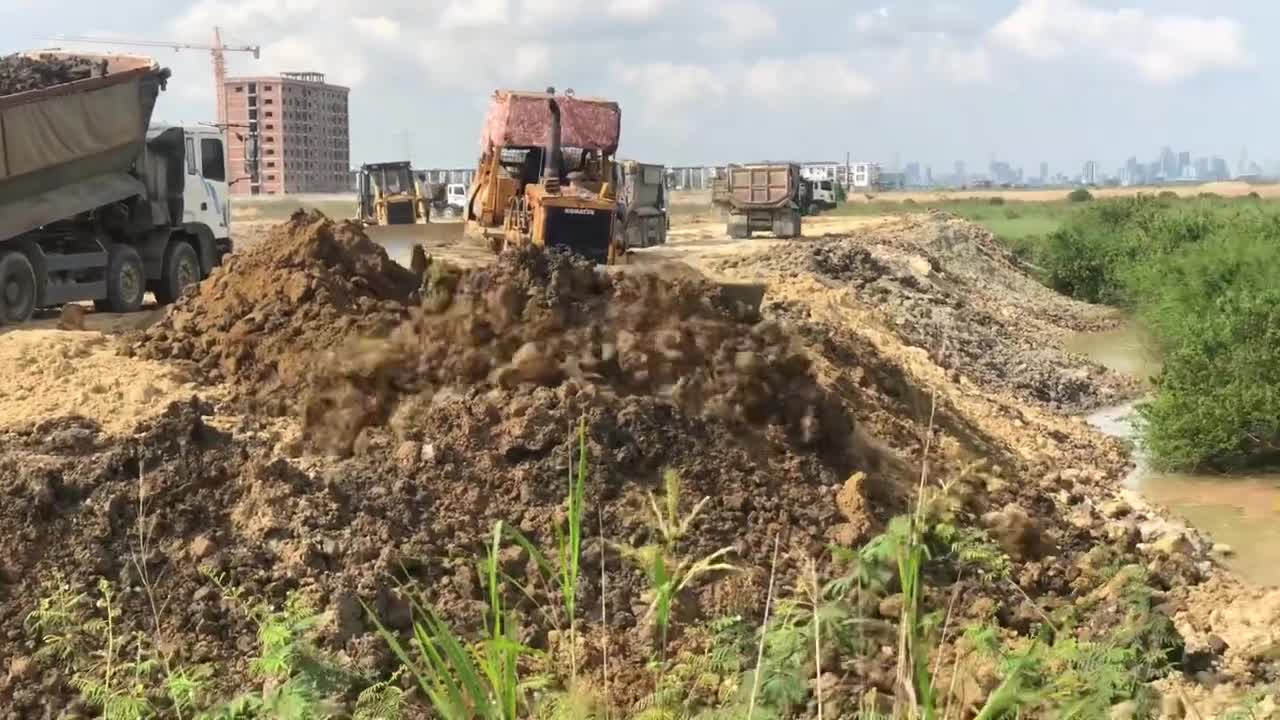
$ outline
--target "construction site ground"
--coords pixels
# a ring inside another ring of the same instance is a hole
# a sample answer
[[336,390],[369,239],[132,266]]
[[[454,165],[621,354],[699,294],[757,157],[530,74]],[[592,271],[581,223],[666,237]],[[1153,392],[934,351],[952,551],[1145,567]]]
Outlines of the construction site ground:
[[[689,498],[711,498],[686,548],[691,555],[730,545],[744,574],[699,593],[693,616],[760,615],[776,537],[784,548],[783,582],[794,580],[801,559],[834,544],[856,548],[910,506],[927,460],[926,484],[947,488],[962,522],[984,527],[1014,562],[1009,586],[966,582],[955,610],[966,621],[995,617],[1010,632],[1025,632],[1032,618],[1106,594],[1103,563],[1145,567],[1190,653],[1211,654],[1213,670],[1162,681],[1159,687],[1213,718],[1250,690],[1275,681],[1280,639],[1280,591],[1249,587],[1216,565],[1210,539],[1122,488],[1130,449],[1090,428],[1083,414],[1135,397],[1137,382],[1062,349],[1066,334],[1113,326],[1116,312],[1061,297],[1036,282],[989,232],[951,215],[807,218],[801,240],[730,240],[710,212],[679,215],[665,246],[640,250],[603,274],[579,263],[529,256],[496,259],[443,223],[426,235],[429,283],[387,259],[360,231],[307,214],[286,221],[243,218],[235,224],[236,257],[176,305],[121,317],[88,312],[82,329],[60,329],[57,316],[0,331],[0,640],[0,718],[53,717],[76,702],[67,678],[42,659],[23,621],[56,577],[89,586],[102,576],[116,584],[125,612],[146,615],[137,557],[160,578],[165,627],[184,638],[190,661],[220,663],[231,686],[245,678],[256,627],[222,603],[207,568],[271,603],[299,591],[333,614],[323,643],[363,668],[382,670],[394,663],[360,604],[404,630],[409,613],[396,584],[418,580],[447,618],[462,624],[484,605],[473,562],[497,519],[545,540],[562,502],[572,426],[585,416],[593,464],[588,498],[608,539],[639,544],[646,536],[644,493],[660,489],[663,469],[679,471]],[[608,587],[586,580],[581,607],[609,601],[617,683],[643,695],[647,647],[637,637],[644,577],[610,555]],[[718,305],[707,281],[765,284],[760,319],[741,307]],[[883,664],[840,676],[851,698],[874,687],[893,696],[891,647]],[[956,686],[990,688],[995,667],[974,661]],[[139,545],[140,514],[155,523],[145,548]],[[390,257],[408,263],[397,239]],[[606,557],[598,543],[583,555]]]

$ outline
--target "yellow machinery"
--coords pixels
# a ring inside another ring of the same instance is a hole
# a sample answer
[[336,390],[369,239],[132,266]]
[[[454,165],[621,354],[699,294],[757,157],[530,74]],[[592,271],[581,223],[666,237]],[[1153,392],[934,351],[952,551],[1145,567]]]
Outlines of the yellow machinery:
[[613,264],[623,257],[621,234],[616,227],[618,207],[612,181],[620,128],[620,108],[612,101],[575,98],[571,91],[559,96],[551,87],[544,93],[496,91],[484,131],[484,149],[467,198],[466,233],[485,239],[494,250],[526,246],[564,248],[602,264]]
[[362,165],[357,181],[359,218],[364,224],[378,226],[424,224],[429,222],[430,199],[413,174],[409,161],[368,164]]

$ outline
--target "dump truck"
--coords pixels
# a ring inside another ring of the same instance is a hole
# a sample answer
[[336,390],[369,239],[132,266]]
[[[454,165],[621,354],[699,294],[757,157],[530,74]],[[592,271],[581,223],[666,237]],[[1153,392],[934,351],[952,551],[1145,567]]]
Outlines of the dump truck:
[[620,137],[620,107],[609,100],[574,97],[571,90],[558,95],[552,87],[545,92],[495,91],[482,133],[482,154],[466,200],[464,233],[485,242],[495,251],[526,246],[564,248],[602,264],[612,264],[623,258],[623,247],[615,226],[616,215],[614,158]]
[[727,169],[725,188],[728,206],[727,233],[732,238],[747,238],[755,231],[767,231],[780,238],[799,238],[801,231],[801,217],[807,207],[809,198],[804,197],[804,185],[798,163],[765,163],[758,164],[731,166]]
[[92,68],[60,83],[18,83],[21,90],[0,96],[0,323],[23,323],[38,308],[92,300],[98,308],[118,312],[138,310],[148,289],[163,303],[175,301],[185,287],[205,278],[232,248],[225,132],[213,126],[150,126],[154,106],[171,73],[150,58],[130,55],[97,55],[42,51],[2,59],[13,69],[21,63],[44,72],[65,67]]
[[431,199],[422,182],[413,171],[409,161],[393,161],[395,162],[371,163],[362,165],[357,176],[357,216],[366,226],[379,226],[425,224],[429,222]]
[[670,223],[667,204],[664,166],[657,164],[647,164],[625,159],[616,165],[615,185],[619,188],[618,197],[618,210],[623,244],[626,249],[647,247],[665,244]]

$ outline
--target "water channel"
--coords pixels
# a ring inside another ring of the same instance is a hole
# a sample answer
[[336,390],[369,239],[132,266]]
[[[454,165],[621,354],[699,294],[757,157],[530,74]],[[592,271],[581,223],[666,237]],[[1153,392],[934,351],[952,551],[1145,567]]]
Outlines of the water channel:
[[[1248,581],[1261,585],[1280,586],[1280,473],[1225,475],[1159,472],[1151,469],[1139,446],[1135,450],[1135,469],[1125,482],[1151,501],[1167,508],[1193,525],[1208,532],[1217,542],[1229,545],[1235,552],[1224,562]],[[1069,337],[1065,344],[1068,350],[1084,355],[1109,368],[1146,380],[1159,369],[1159,364],[1136,324],[1127,324],[1118,329],[1095,333],[1084,333]],[[1136,402],[1095,412],[1088,419],[1091,424],[1109,435],[1129,439],[1136,437],[1132,421]]]

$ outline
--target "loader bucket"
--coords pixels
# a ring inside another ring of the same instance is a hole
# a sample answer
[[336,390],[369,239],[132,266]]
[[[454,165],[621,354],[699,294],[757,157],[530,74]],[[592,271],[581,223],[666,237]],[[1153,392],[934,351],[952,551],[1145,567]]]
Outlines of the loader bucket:
[[743,313],[744,317],[753,320],[760,318],[760,310],[766,289],[766,285],[762,283],[723,283],[719,283],[719,301],[725,306]]

